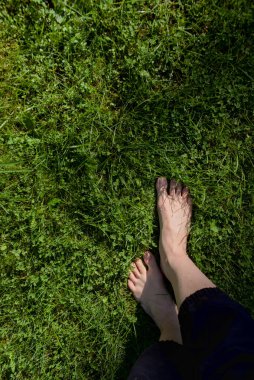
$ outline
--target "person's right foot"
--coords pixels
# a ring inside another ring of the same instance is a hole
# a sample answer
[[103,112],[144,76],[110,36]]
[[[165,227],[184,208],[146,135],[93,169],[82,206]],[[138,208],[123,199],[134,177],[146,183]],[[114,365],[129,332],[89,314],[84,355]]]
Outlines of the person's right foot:
[[174,180],[170,181],[169,191],[167,190],[168,186],[167,180],[164,176],[157,179],[156,187],[158,196],[157,203],[160,225],[160,238],[159,245],[161,261],[161,268],[168,279],[169,277],[170,263],[175,257],[179,257],[187,254],[186,250],[187,246],[187,239],[189,231],[191,218],[192,206],[191,199],[187,188],[178,183]]

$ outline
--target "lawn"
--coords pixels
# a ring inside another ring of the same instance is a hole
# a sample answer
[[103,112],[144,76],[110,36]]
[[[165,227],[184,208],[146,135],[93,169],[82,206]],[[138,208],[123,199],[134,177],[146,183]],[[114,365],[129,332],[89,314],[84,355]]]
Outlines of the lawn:
[[189,243],[189,253],[193,260],[218,286],[244,305],[254,316],[253,275],[254,179],[253,130],[254,94],[254,4],[249,0],[149,0],[7,0],[0,2],[0,217],[0,378],[14,380],[43,379],[125,380],[132,364],[144,348],[158,338],[158,330],[135,302],[127,288],[127,279],[130,263],[149,247],[158,256],[158,221],[156,211],[155,179],[162,175],[182,181],[190,188],[194,206],[193,221]]

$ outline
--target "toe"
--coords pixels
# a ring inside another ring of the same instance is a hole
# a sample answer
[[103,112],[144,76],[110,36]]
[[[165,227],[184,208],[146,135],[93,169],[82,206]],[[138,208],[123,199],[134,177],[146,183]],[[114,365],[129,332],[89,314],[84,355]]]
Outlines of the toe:
[[159,177],[157,180],[156,184],[156,188],[157,190],[158,196],[163,195],[165,192],[167,196],[167,189],[168,185],[166,177]]
[[187,199],[188,207],[189,205],[190,215],[192,212],[192,199],[190,195],[191,194],[188,194]]
[[137,267],[135,263],[132,263],[131,266],[131,270],[133,274],[134,274],[136,278],[140,278],[142,275],[138,268]]
[[146,269],[142,261],[142,260],[139,259],[135,261],[135,264],[137,268],[141,274],[142,275],[144,275],[146,273]]
[[159,177],[156,184],[157,193],[158,199],[157,198],[158,202],[157,205],[159,209],[163,206],[168,197],[168,194],[167,189],[168,185],[166,177]]
[[181,196],[182,194],[182,199],[184,202],[184,206],[187,202],[188,207],[188,211],[191,215],[192,211],[192,200],[190,195],[189,190],[188,188],[184,186],[182,190]]
[[146,251],[144,254],[144,260],[149,269],[154,266],[157,265],[155,259],[154,255],[149,251]]
[[187,187],[184,186],[182,189],[182,193],[181,193],[183,198],[186,199],[187,199],[188,195],[189,195],[189,191]]
[[174,197],[175,196],[175,192],[177,183],[173,178],[170,182],[170,192],[169,190],[170,196]]
[[178,183],[177,181],[175,189],[176,196],[180,196],[182,191],[182,185],[179,181]]
[[129,289],[133,292],[135,291],[135,285],[132,280],[128,279],[128,285]]
[[129,275],[129,280],[135,285],[137,281],[137,279],[132,271]]

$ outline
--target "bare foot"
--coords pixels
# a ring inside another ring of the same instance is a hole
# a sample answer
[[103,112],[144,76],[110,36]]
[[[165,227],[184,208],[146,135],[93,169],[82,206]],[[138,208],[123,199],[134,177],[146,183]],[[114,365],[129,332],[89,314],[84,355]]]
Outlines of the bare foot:
[[164,273],[168,278],[170,277],[169,270],[169,265],[174,258],[179,256],[186,255],[187,241],[191,219],[192,205],[190,196],[187,188],[178,183],[174,180],[170,180],[169,193],[167,189],[168,185],[166,177],[159,177],[156,184],[158,198],[157,203],[160,225],[160,238],[159,245],[161,261],[161,267]]
[[136,300],[140,302],[145,311],[149,314],[159,328],[161,333],[160,340],[173,340],[181,344],[182,342],[179,323],[177,313],[177,308],[171,297],[165,287],[163,277],[153,255],[149,252],[146,252],[144,256],[144,260],[148,267],[148,271],[140,258],[136,262],[132,264],[133,269],[129,276],[128,282],[128,286],[132,292]]

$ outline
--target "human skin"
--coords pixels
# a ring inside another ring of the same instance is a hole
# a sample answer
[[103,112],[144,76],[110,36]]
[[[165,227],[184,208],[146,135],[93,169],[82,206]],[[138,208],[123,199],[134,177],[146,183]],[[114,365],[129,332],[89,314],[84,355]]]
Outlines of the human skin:
[[[159,177],[156,184],[157,194],[157,207],[160,225],[160,237],[159,241],[160,261],[161,271],[158,266],[152,253],[148,251],[144,255],[144,262],[139,259],[132,263],[132,269],[129,276],[128,282],[128,286],[137,301],[140,302],[144,309],[153,319],[161,331],[160,340],[173,340],[179,343],[182,343],[180,328],[178,318],[178,310],[183,301],[189,296],[199,290],[205,288],[213,288],[215,286],[199,269],[188,256],[187,251],[187,240],[190,226],[192,210],[192,202],[188,189],[175,181],[171,180],[169,186],[166,177]],[[176,300],[176,305],[167,291],[163,277],[162,272],[171,284],[172,284]]]

